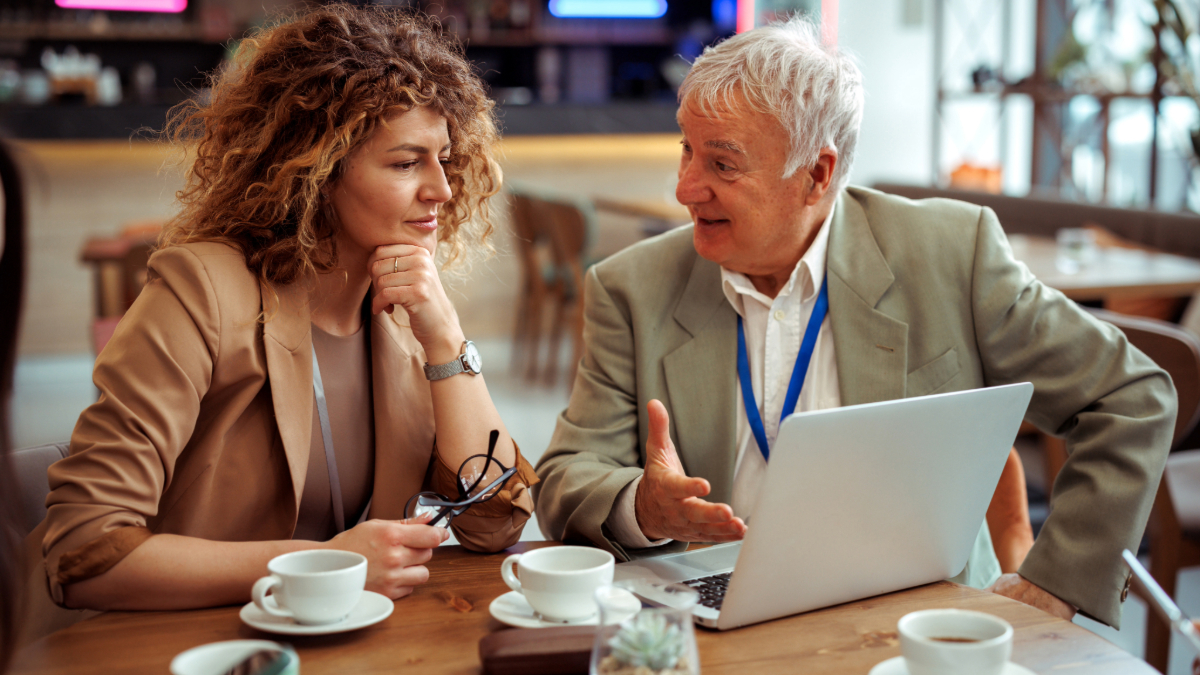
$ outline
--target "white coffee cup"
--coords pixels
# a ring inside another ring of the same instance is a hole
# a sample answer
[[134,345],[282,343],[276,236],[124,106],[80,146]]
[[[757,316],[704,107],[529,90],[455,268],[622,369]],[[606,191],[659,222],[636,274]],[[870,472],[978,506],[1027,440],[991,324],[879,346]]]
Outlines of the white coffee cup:
[[[589,619],[598,612],[593,593],[598,587],[612,583],[615,563],[612,553],[596,548],[573,546],[557,546],[537,549],[526,553],[510,555],[501,565],[502,578],[510,588],[523,594],[529,604],[540,617],[548,621],[563,623]],[[513,573],[513,565],[517,566],[518,576]]]
[[358,553],[335,550],[304,550],[277,556],[268,563],[270,575],[259,579],[252,588],[252,599],[261,610],[272,615],[291,618],[300,624],[315,625],[335,623],[345,618],[358,603],[365,587],[367,559]]
[[932,609],[913,612],[902,617],[898,624],[902,651],[910,675],[957,675],[961,673],[976,675],[1001,675],[1011,655],[1013,628],[1009,623],[993,615],[976,611],[952,609]]

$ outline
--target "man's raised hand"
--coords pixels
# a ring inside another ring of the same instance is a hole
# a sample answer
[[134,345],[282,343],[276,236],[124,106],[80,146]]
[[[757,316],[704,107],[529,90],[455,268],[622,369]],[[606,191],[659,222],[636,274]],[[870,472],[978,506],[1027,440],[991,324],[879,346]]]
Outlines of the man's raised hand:
[[744,536],[747,526],[740,518],[734,517],[732,508],[725,504],[710,503],[700,498],[710,493],[710,485],[706,479],[686,476],[669,434],[669,419],[667,411],[660,401],[652,400],[648,403],[649,429],[646,452],[646,464],[635,498],[635,511],[639,527],[648,539],[670,539],[681,541],[723,542],[741,540]]

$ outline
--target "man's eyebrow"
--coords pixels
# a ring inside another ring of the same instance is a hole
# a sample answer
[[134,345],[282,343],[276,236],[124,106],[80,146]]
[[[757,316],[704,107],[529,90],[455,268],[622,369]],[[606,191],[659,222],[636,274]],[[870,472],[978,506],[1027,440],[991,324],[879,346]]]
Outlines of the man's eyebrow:
[[723,150],[737,154],[744,155],[745,151],[736,142],[729,140],[711,140],[705,142],[705,146],[712,149]]
[[[413,152],[419,154],[429,154],[430,150],[426,147],[421,145],[403,143],[387,150],[386,152],[405,151]],[[447,143],[439,152],[447,151],[451,148],[451,144]]]

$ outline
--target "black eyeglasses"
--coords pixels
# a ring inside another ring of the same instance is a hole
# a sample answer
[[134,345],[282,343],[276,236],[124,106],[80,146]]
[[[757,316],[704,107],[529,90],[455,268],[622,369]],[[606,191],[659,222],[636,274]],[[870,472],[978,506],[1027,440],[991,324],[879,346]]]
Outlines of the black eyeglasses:
[[491,430],[487,454],[473,455],[463,462],[458,471],[457,480],[458,495],[457,500],[431,491],[420,492],[412,496],[406,504],[405,518],[414,518],[429,513],[436,513],[428,525],[436,525],[445,517],[447,528],[454,518],[466,511],[472,505],[485,502],[495,496],[501,488],[517,471],[516,467],[506,467],[493,456],[499,435],[499,430]]

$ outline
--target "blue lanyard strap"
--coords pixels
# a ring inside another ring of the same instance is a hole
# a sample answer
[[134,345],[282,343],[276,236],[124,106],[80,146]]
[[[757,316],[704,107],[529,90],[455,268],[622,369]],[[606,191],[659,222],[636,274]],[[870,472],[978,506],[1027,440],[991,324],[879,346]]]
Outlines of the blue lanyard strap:
[[[781,413],[780,422],[795,411],[810,363],[820,329],[828,310],[827,276],[823,282],[806,329],[792,374]],[[739,314],[738,321],[738,372],[747,418],[758,446],[765,460],[769,461],[769,446],[763,421],[754,396],[745,336],[742,319]]]

